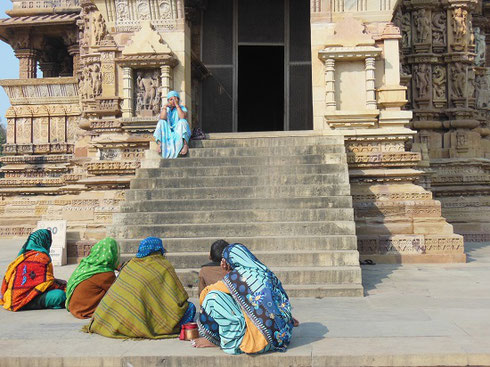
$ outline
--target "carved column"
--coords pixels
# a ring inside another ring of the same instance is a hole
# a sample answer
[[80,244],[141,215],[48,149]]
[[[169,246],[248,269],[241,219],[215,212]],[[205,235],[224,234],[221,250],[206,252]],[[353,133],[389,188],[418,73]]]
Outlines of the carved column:
[[167,102],[167,94],[172,90],[173,86],[172,69],[170,65],[163,65],[160,67],[161,71],[161,77],[162,99],[162,106],[164,106]]
[[77,75],[79,69],[80,63],[80,48],[78,44],[75,44],[68,47],[68,51],[69,55],[73,57],[73,75]]
[[376,97],[375,78],[375,57],[367,57],[365,60],[366,82],[366,109],[377,109]]
[[125,66],[127,67],[123,67],[123,103],[122,114],[124,118],[131,118],[133,115],[133,77],[132,68]]
[[335,60],[330,58],[325,61],[325,97],[326,109],[329,111],[336,111],[335,90]]
[[19,79],[27,79],[36,78],[37,73],[36,69],[37,63],[38,58],[39,60],[39,51],[32,49],[19,49],[14,52],[16,56],[19,60]]

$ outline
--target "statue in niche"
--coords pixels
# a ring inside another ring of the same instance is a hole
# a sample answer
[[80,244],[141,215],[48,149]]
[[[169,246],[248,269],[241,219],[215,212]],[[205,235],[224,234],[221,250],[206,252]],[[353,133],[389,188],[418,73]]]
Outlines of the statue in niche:
[[102,75],[99,64],[95,64],[91,72],[92,85],[92,89],[93,97],[96,97],[101,95],[102,91]]
[[446,99],[446,70],[443,66],[439,65],[435,65],[433,68],[433,73],[432,77],[433,85],[433,98],[438,100],[442,100]]
[[161,85],[158,70],[137,70],[136,75],[135,91],[136,97],[136,108],[135,108],[137,115],[144,117],[152,117],[159,114],[161,107]]
[[411,75],[410,65],[406,64],[402,64],[401,71],[401,75],[403,76],[407,76]]
[[482,34],[480,28],[475,26],[474,30],[475,48],[476,57],[475,55],[475,65],[478,66],[483,66],[485,65],[486,49],[485,34]]
[[467,33],[467,15],[468,13],[466,9],[460,8],[456,8],[452,13],[452,21],[451,19],[452,26],[452,30],[454,42],[460,44],[464,43],[464,39]]
[[466,74],[463,65],[460,63],[456,63],[451,66],[451,95],[452,98],[465,98],[465,90],[466,82],[465,84]]
[[420,65],[415,65],[414,70],[414,75],[415,89],[417,92],[417,97],[422,98],[427,97],[429,93],[430,73],[430,69],[429,65],[425,64],[418,64]]
[[104,19],[103,18],[102,14],[99,13],[98,16],[93,17],[93,32],[95,43],[95,45],[100,45],[100,43],[106,36],[108,34]]
[[469,69],[468,71],[467,82],[467,94],[468,98],[474,98],[475,94],[475,82],[475,73],[473,69]]
[[426,43],[429,39],[430,34],[431,30],[431,23],[426,10],[424,9],[420,9],[414,13],[414,22],[416,33],[416,38],[418,43]]
[[446,12],[442,11],[443,12],[437,12],[433,14],[432,23],[433,27],[432,31],[433,43],[442,45],[446,45],[446,31],[447,17]]
[[410,48],[411,46],[411,41],[410,43],[411,37],[411,29],[410,14],[406,13],[408,14],[403,14],[401,21],[402,42],[402,47],[405,48]]
[[129,19],[129,10],[127,2],[124,0],[116,0],[116,6],[117,20],[120,21]]
[[490,107],[490,95],[488,79],[487,75],[478,75],[475,79],[475,94],[476,104],[477,108],[481,108]]

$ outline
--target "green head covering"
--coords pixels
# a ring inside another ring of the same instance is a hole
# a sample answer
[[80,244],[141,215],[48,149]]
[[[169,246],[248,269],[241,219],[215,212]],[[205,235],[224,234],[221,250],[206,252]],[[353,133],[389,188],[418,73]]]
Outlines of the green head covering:
[[82,260],[67,282],[66,295],[66,308],[69,312],[69,302],[76,287],[85,280],[96,274],[107,272],[111,272],[116,269],[119,259],[119,245],[113,238],[107,237],[93,246],[88,256]]
[[32,250],[42,252],[49,256],[50,249],[52,242],[52,236],[50,231],[46,229],[40,229],[30,234],[27,240],[21,249],[17,256],[21,255],[28,251]]

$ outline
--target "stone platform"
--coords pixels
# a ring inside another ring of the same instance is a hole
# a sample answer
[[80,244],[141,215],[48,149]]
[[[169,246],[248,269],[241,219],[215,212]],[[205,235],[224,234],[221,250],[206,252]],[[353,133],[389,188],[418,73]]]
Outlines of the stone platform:
[[[176,340],[154,341],[130,341],[114,340],[82,333],[79,329],[88,322],[76,319],[64,310],[34,311],[12,313],[0,309],[0,366],[30,367],[61,366],[139,367],[144,366],[234,366],[471,366],[490,366],[490,243],[467,245],[468,264],[420,265],[413,264],[364,266],[362,270],[365,297],[316,299],[310,298],[292,298],[295,316],[303,323],[295,331],[290,349],[285,353],[276,353],[259,356],[228,356],[217,349],[193,349],[189,343]],[[0,241],[0,274],[4,273],[6,266],[16,254],[23,241]],[[56,276],[67,278],[74,269],[74,265],[54,269]]]

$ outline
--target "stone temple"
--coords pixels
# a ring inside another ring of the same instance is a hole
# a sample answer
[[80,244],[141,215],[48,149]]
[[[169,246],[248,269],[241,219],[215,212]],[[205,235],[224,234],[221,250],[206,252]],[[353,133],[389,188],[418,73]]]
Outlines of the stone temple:
[[[139,239],[151,235],[163,237],[173,262],[185,284],[193,288],[198,265],[205,262],[210,244],[217,238],[243,242],[276,271],[293,296],[362,295],[359,258],[383,262],[465,262],[464,242],[490,242],[490,55],[486,50],[490,39],[490,1],[474,0],[13,0],[8,19],[0,19],[0,39],[10,45],[19,61],[19,79],[0,81],[12,104],[7,113],[7,141],[3,150],[0,184],[0,238],[26,236],[42,218],[68,220],[68,257],[73,261],[85,255],[97,240],[109,234],[118,239],[126,256],[134,253]],[[151,135],[168,92],[177,89],[190,112],[188,119],[193,128],[200,127],[209,135],[206,140],[192,142],[189,157],[163,161],[157,156]]]

